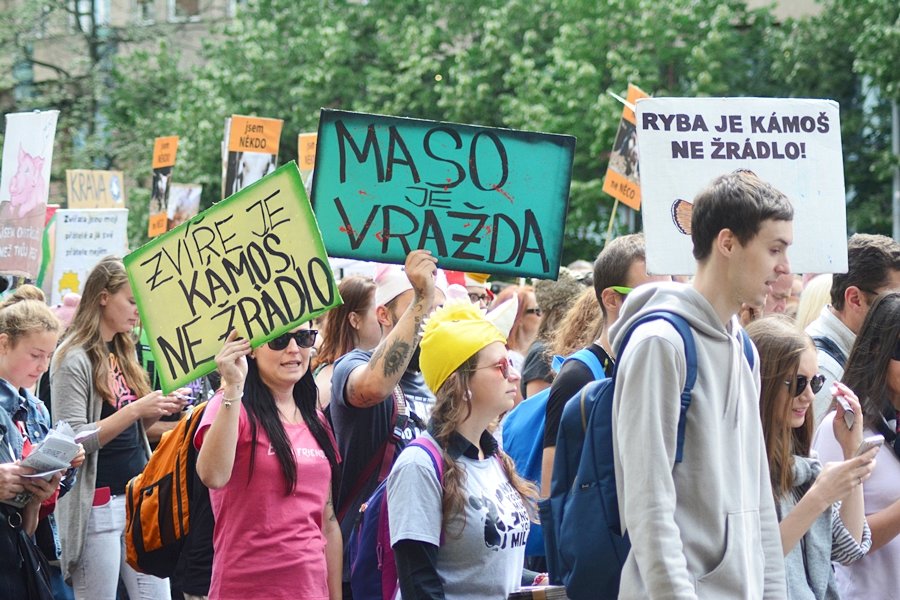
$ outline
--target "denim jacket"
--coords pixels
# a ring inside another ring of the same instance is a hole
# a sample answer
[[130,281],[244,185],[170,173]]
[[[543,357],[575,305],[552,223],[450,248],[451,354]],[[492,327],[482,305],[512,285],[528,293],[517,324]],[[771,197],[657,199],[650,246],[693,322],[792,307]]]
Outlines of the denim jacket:
[[[16,425],[17,420],[23,422],[26,432],[31,443],[36,444],[43,440],[51,429],[51,422],[49,413],[44,403],[24,388],[17,390],[7,381],[0,377],[0,423],[7,429],[6,438],[12,447],[16,459],[21,459],[24,441],[19,429]],[[75,474],[71,468],[61,483],[60,495],[64,494],[73,485]]]

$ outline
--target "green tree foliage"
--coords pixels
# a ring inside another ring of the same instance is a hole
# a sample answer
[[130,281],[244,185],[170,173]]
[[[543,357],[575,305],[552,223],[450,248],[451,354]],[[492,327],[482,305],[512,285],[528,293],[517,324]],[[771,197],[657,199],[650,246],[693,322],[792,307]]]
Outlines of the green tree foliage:
[[[851,229],[881,231],[889,219],[889,135],[884,109],[899,80],[897,0],[825,0],[821,16],[777,24],[769,9],[749,10],[741,0],[457,0],[450,2],[387,0],[251,0],[240,5],[235,18],[218,26],[204,42],[200,65],[187,69],[172,44],[161,43],[157,49],[118,56],[108,100],[101,108],[110,138],[97,152],[136,177],[137,199],[149,183],[152,138],[159,135],[181,135],[174,179],[204,184],[204,207],[219,199],[221,182],[221,143],[225,117],[234,113],[283,118],[280,161],[296,158],[296,133],[316,130],[320,106],[567,134],[578,137],[563,260],[594,256],[602,244],[613,201],[599,190],[622,108],[608,93],[623,94],[630,81],[656,96],[798,96],[835,98],[841,105]],[[143,241],[146,218],[132,201],[132,243]]]

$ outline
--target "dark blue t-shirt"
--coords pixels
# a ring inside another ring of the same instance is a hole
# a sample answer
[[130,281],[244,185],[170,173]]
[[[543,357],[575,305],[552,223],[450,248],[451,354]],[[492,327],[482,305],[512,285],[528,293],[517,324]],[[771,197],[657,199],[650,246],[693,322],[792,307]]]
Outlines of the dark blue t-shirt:
[[[388,396],[380,403],[370,408],[358,408],[351,405],[345,400],[345,387],[350,374],[355,368],[366,368],[373,353],[361,350],[353,350],[336,361],[332,376],[332,401],[330,405],[331,417],[340,454],[343,458],[341,478],[335,506],[340,508],[348,501],[346,497],[359,487],[358,481],[374,456],[379,455],[394,427],[391,418],[393,414],[393,396]],[[427,423],[434,405],[434,397],[425,384],[421,373],[406,371],[399,382],[409,409],[423,422]],[[408,442],[421,432],[411,419],[403,429],[402,438]],[[368,482],[356,496],[360,504],[368,497],[377,485],[377,480]],[[357,512],[358,506],[352,506],[346,514],[352,515]]]

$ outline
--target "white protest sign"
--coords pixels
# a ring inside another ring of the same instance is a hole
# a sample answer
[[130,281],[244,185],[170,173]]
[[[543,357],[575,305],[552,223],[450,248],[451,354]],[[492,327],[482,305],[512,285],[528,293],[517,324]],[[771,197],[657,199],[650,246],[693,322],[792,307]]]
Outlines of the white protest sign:
[[81,293],[85,280],[92,269],[104,256],[111,255],[123,256],[128,249],[127,231],[128,209],[61,209],[56,212],[56,235],[50,303],[55,304],[61,302],[62,296],[68,292]]
[[694,197],[715,178],[738,169],[749,169],[786,195],[794,207],[794,243],[788,253],[793,273],[822,273],[847,272],[847,240],[844,183],[838,103],[829,100],[757,98],[650,98],[638,100],[636,107],[640,162],[643,223],[646,236],[648,271],[659,274],[692,274],[695,269],[690,234],[690,211]]

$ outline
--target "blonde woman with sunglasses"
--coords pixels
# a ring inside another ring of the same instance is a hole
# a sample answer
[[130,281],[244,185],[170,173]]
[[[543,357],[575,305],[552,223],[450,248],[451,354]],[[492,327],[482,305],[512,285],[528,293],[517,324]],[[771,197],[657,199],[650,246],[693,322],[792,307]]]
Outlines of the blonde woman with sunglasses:
[[811,339],[784,316],[769,316],[754,322],[746,329],[759,350],[761,379],[760,412],[769,465],[769,469],[785,558],[788,598],[825,600],[840,598],[831,563],[849,564],[863,558],[873,541],[865,518],[862,483],[873,473],[875,449],[856,455],[863,440],[862,412],[856,395],[843,384],[836,383],[832,393],[841,398],[847,409],[839,402],[836,417],[830,424],[842,451],[841,461],[823,465],[811,449],[814,425],[813,404],[816,394],[824,385],[825,377],[817,372],[817,355]]
[[194,441],[199,450],[196,472],[209,489],[215,522],[213,538],[214,555],[209,599],[244,598],[334,600],[341,598],[342,539],[332,504],[332,479],[339,460],[332,433],[317,405],[317,391],[309,363],[317,332],[305,324],[252,350],[248,340],[238,338],[233,330],[215,359],[224,388],[209,401]]

